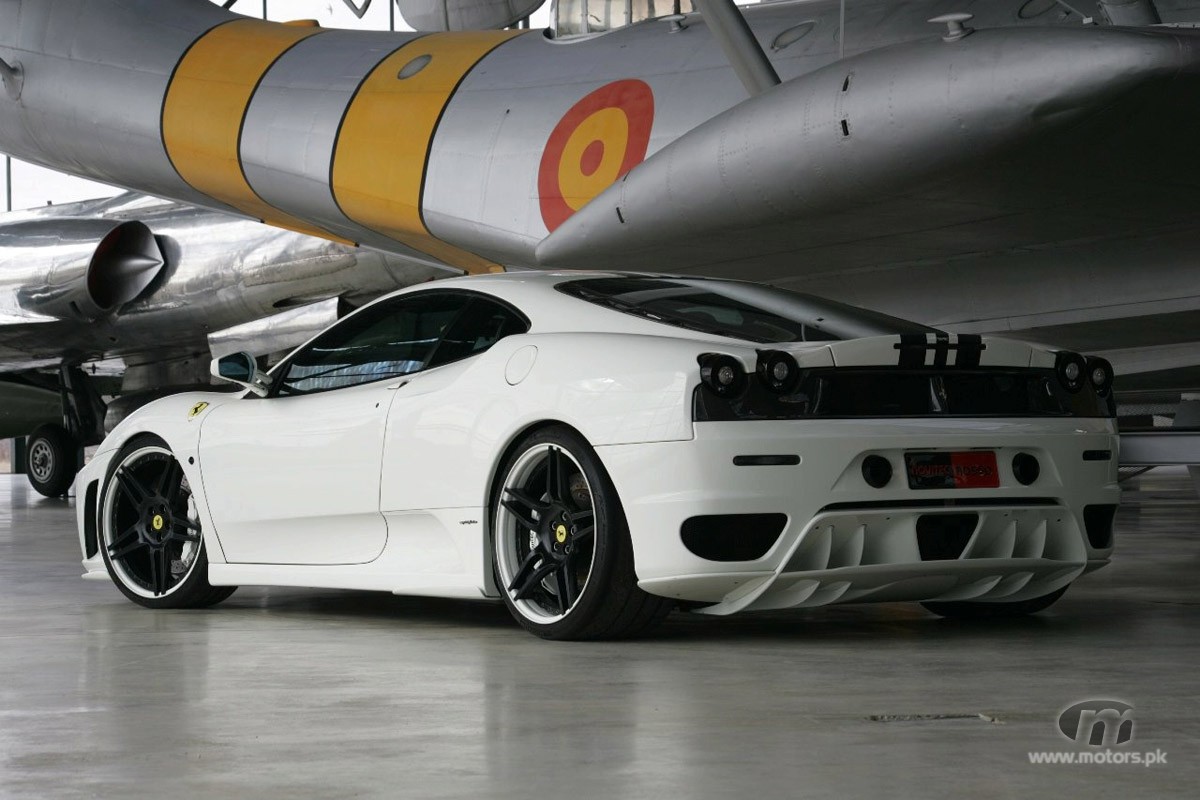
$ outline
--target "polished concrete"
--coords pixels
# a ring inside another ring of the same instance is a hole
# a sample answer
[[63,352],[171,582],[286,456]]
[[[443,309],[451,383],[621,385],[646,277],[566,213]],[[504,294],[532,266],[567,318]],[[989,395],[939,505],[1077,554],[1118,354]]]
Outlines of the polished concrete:
[[[151,612],[130,604],[111,585],[80,581],[72,502],[41,499],[17,477],[0,476],[0,797],[429,798],[801,798],[1196,797],[1200,772],[1200,506],[1182,472],[1162,472],[1134,481],[1120,515],[1116,564],[1079,582],[1049,613],[1016,623],[984,625],[942,621],[908,605],[839,608],[724,619],[672,616],[653,640],[632,643],[552,644],[522,633],[499,606],[328,591],[242,589],[219,608],[201,612]],[[1138,726],[1130,750],[1166,752],[1166,766],[1030,765],[1029,751],[1079,750],[1056,732],[1055,718],[1063,707],[1093,697],[1132,702]]]

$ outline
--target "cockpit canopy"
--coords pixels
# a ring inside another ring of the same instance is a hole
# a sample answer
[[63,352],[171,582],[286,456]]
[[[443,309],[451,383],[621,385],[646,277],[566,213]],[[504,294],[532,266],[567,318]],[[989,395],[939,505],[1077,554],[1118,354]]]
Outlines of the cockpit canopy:
[[557,38],[600,33],[628,26],[645,20],[679,14],[691,13],[694,9],[692,0],[557,0],[553,9],[553,29]]

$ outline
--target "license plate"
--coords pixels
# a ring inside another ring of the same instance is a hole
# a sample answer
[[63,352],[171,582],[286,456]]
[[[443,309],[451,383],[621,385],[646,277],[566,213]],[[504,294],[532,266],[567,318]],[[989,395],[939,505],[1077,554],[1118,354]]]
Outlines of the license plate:
[[990,451],[958,452],[905,453],[905,459],[909,486],[913,489],[954,489],[999,488],[999,476],[995,453]]

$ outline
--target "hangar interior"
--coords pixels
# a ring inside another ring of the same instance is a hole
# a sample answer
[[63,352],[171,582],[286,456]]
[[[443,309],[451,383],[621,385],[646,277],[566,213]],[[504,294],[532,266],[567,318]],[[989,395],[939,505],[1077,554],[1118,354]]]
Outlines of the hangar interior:
[[1196,784],[1200,445],[1200,286],[1195,241],[1200,172],[1191,156],[1200,115],[1200,6],[1190,0],[283,0],[0,0],[0,136],[8,212],[0,216],[0,744],[0,798],[177,794],[187,797],[734,797],[1194,797]]

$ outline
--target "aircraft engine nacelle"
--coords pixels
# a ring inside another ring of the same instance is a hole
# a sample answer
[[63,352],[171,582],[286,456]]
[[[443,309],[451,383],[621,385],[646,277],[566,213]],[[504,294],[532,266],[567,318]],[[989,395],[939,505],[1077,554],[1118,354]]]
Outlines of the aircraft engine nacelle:
[[137,221],[116,222],[109,220],[61,218],[20,222],[0,228],[0,264],[8,263],[12,272],[25,273],[31,276],[17,292],[18,303],[24,310],[52,317],[92,322],[118,312],[121,307],[142,296],[164,269],[165,258],[155,236],[145,224]]

